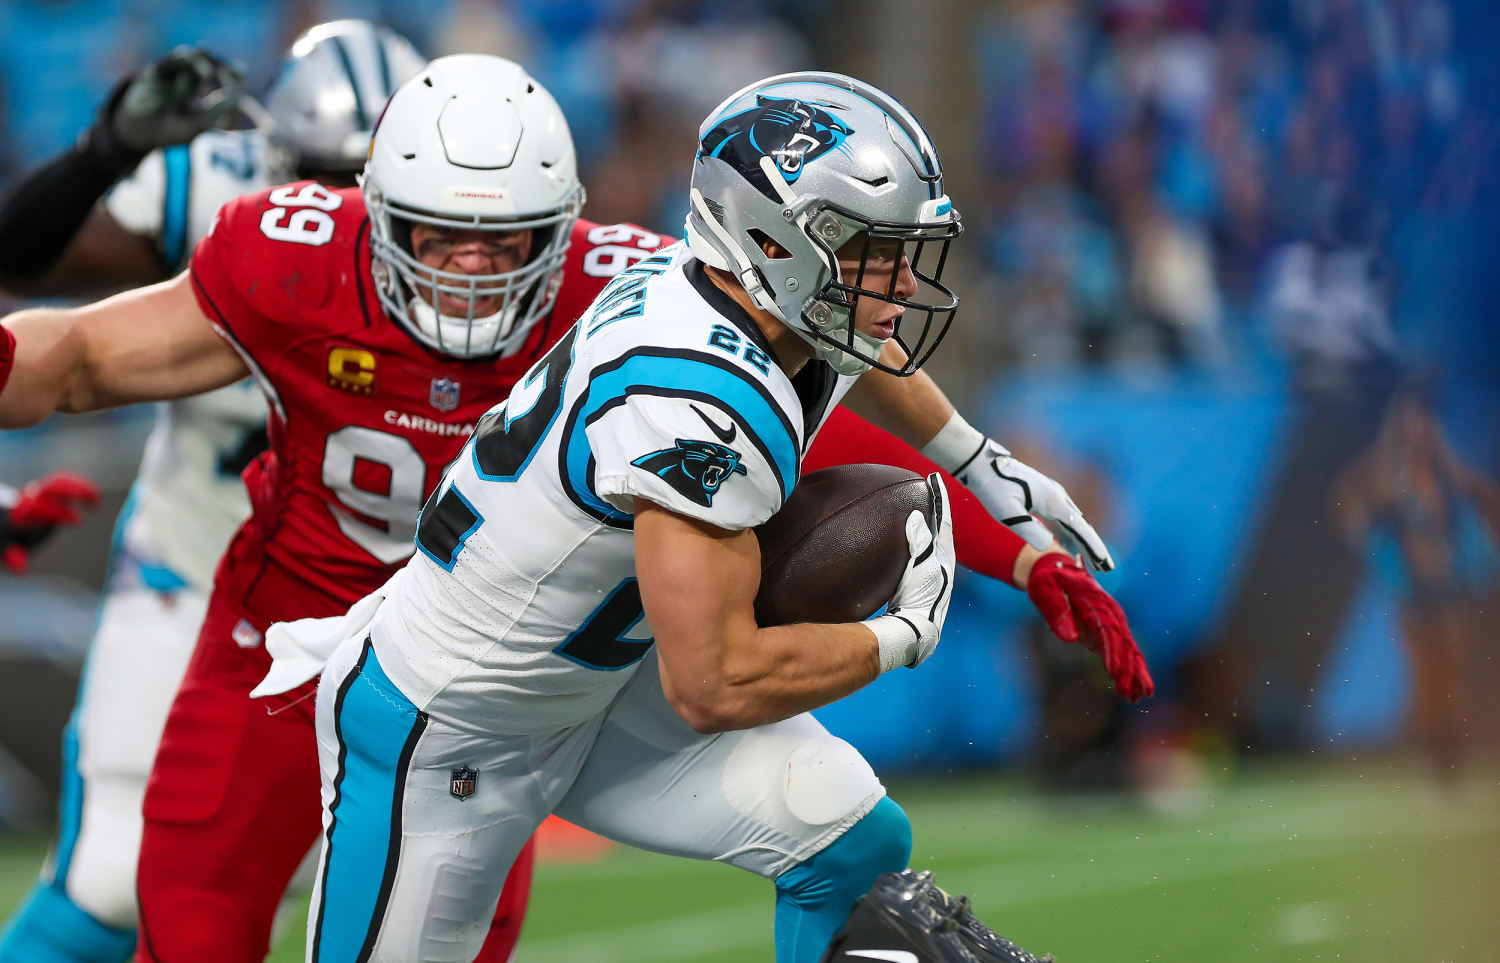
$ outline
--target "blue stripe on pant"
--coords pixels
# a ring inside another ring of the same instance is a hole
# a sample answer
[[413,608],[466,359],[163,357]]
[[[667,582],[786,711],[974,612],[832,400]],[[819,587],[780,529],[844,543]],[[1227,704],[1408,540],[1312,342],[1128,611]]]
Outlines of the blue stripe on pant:
[[340,748],[317,919],[313,939],[313,963],[362,963],[370,959],[394,881],[402,833],[401,816],[407,769],[414,750],[426,726],[427,718],[396,688],[383,671],[367,637],[358,662],[341,684],[335,703],[335,728]]
[[78,700],[63,733],[63,757],[62,784],[59,802],[59,829],[52,885],[61,891],[64,887],[81,827],[84,781],[78,764],[79,746],[79,715],[81,708],[83,687],[86,682],[86,674],[80,681]]

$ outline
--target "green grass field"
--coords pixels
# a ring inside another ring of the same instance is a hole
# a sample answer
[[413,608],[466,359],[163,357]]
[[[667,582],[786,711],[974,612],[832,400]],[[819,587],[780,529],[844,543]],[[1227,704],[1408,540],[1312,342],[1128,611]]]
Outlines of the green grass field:
[[[1472,777],[1457,791],[1440,791],[1417,767],[1384,759],[1279,766],[1250,770],[1184,812],[1163,815],[1125,797],[1066,800],[1038,795],[1016,778],[964,778],[892,785],[916,826],[915,866],[934,869],[946,889],[973,894],[981,919],[1031,949],[1054,952],[1062,963],[1350,960],[1366,963],[1500,960],[1500,781],[1493,772]],[[771,885],[730,868],[622,850],[597,863],[541,866],[520,957],[523,963],[701,961],[771,961]],[[17,902],[34,874],[43,843],[31,838],[0,842],[0,907]],[[271,958],[279,963],[302,959],[300,932],[289,932]]]

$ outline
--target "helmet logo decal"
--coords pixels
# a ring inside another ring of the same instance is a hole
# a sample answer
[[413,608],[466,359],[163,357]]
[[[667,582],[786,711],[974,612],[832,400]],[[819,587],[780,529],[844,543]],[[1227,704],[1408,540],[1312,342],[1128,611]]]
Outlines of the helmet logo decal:
[[760,191],[774,200],[778,197],[760,167],[760,157],[771,157],[787,183],[794,183],[800,176],[803,167],[832,150],[849,153],[844,141],[855,131],[829,110],[835,105],[800,99],[778,99],[757,95],[756,106],[723,119],[703,137],[699,153],[723,160],[735,168]]

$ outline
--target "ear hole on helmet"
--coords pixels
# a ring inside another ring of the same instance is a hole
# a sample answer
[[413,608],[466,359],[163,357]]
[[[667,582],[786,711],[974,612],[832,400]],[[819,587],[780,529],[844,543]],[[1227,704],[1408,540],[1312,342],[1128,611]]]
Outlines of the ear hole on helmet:
[[745,231],[753,243],[769,258],[773,260],[790,259],[793,255],[763,231],[757,228],[750,228]]
[[550,248],[558,229],[556,225],[531,229],[532,238],[530,250],[524,263],[530,264],[545,254]]
[[406,254],[415,257],[412,241],[412,234],[414,222],[408,219],[392,214],[390,218],[392,239]]

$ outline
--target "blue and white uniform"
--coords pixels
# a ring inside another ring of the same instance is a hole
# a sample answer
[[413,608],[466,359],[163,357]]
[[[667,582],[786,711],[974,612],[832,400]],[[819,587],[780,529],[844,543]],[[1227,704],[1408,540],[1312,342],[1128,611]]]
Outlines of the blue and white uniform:
[[[123,960],[133,948],[136,921],[135,876],[141,833],[141,800],[167,714],[196,642],[218,561],[236,528],[249,516],[249,502],[239,474],[265,446],[266,404],[251,379],[201,396],[161,403],[127,504],[117,523],[108,580],[75,711],[64,734],[64,779],[59,839],[27,915],[47,915],[73,959],[107,959],[108,932],[98,933],[101,950],[91,950],[84,937],[100,924],[118,931]],[[206,132],[187,144],[153,152],[103,200],[107,211],[126,229],[151,240],[172,272],[182,267],[223,203],[286,178],[268,162],[272,154],[261,131]],[[12,950],[8,941],[0,944],[0,957]]]
[[576,326],[483,421],[423,510],[416,556],[382,591],[385,601],[360,625],[353,624],[323,674],[317,709],[326,838],[309,926],[309,951],[323,961],[353,960],[372,939],[370,960],[462,959],[478,949],[509,865],[536,826],[551,812],[608,837],[642,848],[729,863],[772,878],[811,858],[876,806],[885,790],[860,755],[807,715],[746,731],[701,736],[687,726],[665,700],[636,581],[631,514],[638,497],[730,531],[756,526],[777,510],[796,484],[801,456],[825,417],[854,381],[815,361],[789,380],[753,320],[715,286],[681,243],[639,262],[611,282]]

